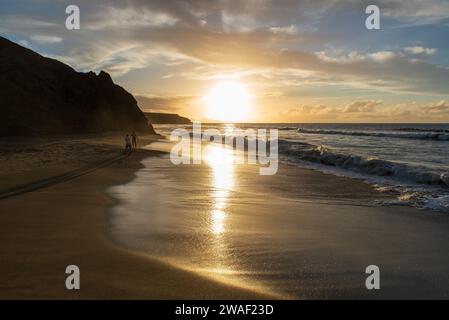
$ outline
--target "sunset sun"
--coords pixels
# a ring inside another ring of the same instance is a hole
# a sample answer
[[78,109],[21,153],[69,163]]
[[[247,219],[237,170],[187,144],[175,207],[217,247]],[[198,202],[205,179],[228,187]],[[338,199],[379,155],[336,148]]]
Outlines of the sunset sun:
[[214,120],[234,122],[243,122],[248,120],[251,112],[251,103],[252,97],[246,86],[240,82],[236,81],[228,81],[216,84],[203,98],[206,108],[206,117],[209,119]]

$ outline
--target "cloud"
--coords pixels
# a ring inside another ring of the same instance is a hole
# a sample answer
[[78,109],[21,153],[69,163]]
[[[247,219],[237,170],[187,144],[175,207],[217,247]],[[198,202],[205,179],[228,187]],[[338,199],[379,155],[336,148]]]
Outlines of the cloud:
[[317,104],[319,105],[305,105],[301,107],[300,106],[299,113],[302,113],[310,115],[325,115],[338,113],[340,111],[336,108],[327,106],[322,104]]
[[347,105],[343,108],[342,112],[348,113],[371,112],[375,111],[377,106],[384,104],[382,103],[384,102],[380,100],[378,101],[368,100],[370,101],[354,101]]
[[42,28],[40,29],[56,27],[57,23],[53,22],[48,19],[44,17],[29,16],[25,16],[16,14],[9,15],[1,15],[1,19],[0,22],[1,26],[12,31],[18,28]]
[[449,121],[449,100],[443,100],[432,102],[425,104],[420,104],[414,101],[407,103],[400,103],[393,106],[386,106],[382,112],[377,112],[372,116],[381,119],[386,119],[387,121],[399,119],[401,122],[405,119],[411,119],[414,121],[423,122],[445,122]]
[[139,9],[131,7],[122,8],[106,7],[91,18],[90,18],[86,24],[86,28],[92,30],[100,30],[110,28],[131,28],[154,27],[161,27],[174,26],[179,20],[179,19],[169,14],[162,12],[158,12],[147,9]]
[[369,100],[365,101],[361,100],[355,100],[343,106],[331,106],[321,103],[304,105],[296,108],[291,108],[286,111],[278,114],[283,120],[288,119],[291,121],[330,121],[334,122],[339,121],[344,122],[348,120],[352,121],[357,120],[361,122],[400,122],[406,121],[424,122],[449,121],[449,101],[444,99],[439,101],[433,102],[426,104],[418,104],[416,101],[399,103],[394,105],[386,105],[383,101]]
[[[276,72],[286,84],[299,85],[307,81],[311,84],[331,84],[389,92],[421,93],[446,95],[449,90],[449,68],[434,63],[412,60],[404,54],[420,51],[415,48],[396,52],[389,48],[380,48],[367,52],[359,52],[349,49],[330,50],[323,39],[329,39],[320,32],[305,33],[302,26],[315,24],[329,11],[341,5],[359,10],[362,5],[354,0],[275,0],[219,1],[181,0],[177,1],[147,0],[105,0],[100,3],[84,0],[78,0],[82,16],[82,30],[67,33],[61,17],[32,15],[22,16],[14,15],[14,23],[10,15],[0,13],[0,27],[14,28],[14,35],[21,40],[33,34],[36,41],[49,44],[64,41],[57,53],[42,52],[61,59],[81,71],[106,69],[115,76],[123,75],[133,70],[151,67],[163,67],[170,68],[191,62],[209,68],[216,67],[246,70],[248,74],[255,74],[261,70],[269,70],[266,74]],[[449,12],[449,6],[437,0],[430,0],[425,3],[415,0],[405,2],[386,0],[379,2],[382,12],[390,16],[437,17]],[[197,70],[167,70],[165,74],[194,74],[198,80],[208,71]],[[434,48],[423,48],[422,54],[430,54]],[[15,24],[5,25],[5,18]],[[302,73],[307,73],[307,77],[297,76]],[[17,21],[29,21],[23,25]],[[315,45],[308,47],[309,42]]]
[[438,19],[447,17],[449,14],[449,3],[444,0],[427,0],[425,1],[417,0],[399,1],[383,0],[379,0],[378,4],[384,14],[395,17],[406,18],[421,18],[425,19],[429,23],[434,22]]
[[367,59],[367,57],[366,56],[355,51],[353,51],[346,55],[334,56],[330,56],[327,52],[323,51],[320,51],[315,53],[317,57],[321,60],[325,62],[334,63],[349,63],[363,61]]
[[40,44],[53,44],[62,42],[63,40],[61,37],[48,35],[31,35],[30,38],[33,41]]
[[419,55],[419,54],[432,55],[436,53],[438,49],[434,48],[428,48],[420,46],[413,46],[411,47],[405,47],[403,50],[409,53]]
[[28,42],[30,41],[24,40],[19,40],[18,43],[19,44],[24,47],[30,49],[32,49],[32,47],[30,43]]
[[169,45],[141,42],[131,38],[129,39],[119,39],[109,42],[92,42],[71,48],[65,55],[45,55],[52,58],[57,59],[72,66],[81,71],[87,71],[92,70],[96,72],[104,70],[116,77],[124,75],[133,70],[143,69],[151,65],[161,65],[166,67],[180,65],[184,63],[193,61],[195,60],[172,49]]
[[222,11],[221,16],[222,14],[222,21],[224,28],[225,32],[250,32],[255,30],[258,26],[256,19],[252,15],[248,13],[230,14],[226,11]]
[[440,115],[444,114],[445,115],[449,115],[449,101],[445,100],[442,100],[436,103],[427,104],[423,109],[423,110],[426,114],[427,112],[434,115]]
[[291,109],[291,113],[299,113],[313,115],[331,115],[341,116],[346,113],[371,113],[375,111],[377,107],[383,104],[383,101],[379,100],[378,101],[372,100],[355,100],[343,106],[338,106],[332,107],[324,104],[310,105],[305,105],[297,109]]
[[372,53],[368,55],[374,60],[378,62],[388,62],[399,56],[395,52],[389,51],[379,51],[381,52]]
[[270,26],[269,31],[275,34],[282,34],[293,35],[297,33],[297,28],[295,25],[291,24],[290,26],[286,27],[271,27]]

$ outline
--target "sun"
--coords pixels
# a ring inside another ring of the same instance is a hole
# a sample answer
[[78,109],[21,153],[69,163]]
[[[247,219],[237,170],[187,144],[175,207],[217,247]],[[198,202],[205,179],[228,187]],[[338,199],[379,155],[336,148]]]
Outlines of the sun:
[[243,122],[248,120],[251,112],[251,103],[252,97],[248,90],[246,85],[238,81],[227,81],[216,84],[203,98],[206,108],[206,118],[213,120],[217,120],[227,122]]

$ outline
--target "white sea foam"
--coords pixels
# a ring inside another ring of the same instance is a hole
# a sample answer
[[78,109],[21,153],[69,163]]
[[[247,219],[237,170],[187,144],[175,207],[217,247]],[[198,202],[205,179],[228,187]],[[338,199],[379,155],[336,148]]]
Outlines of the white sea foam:
[[[379,124],[272,124],[238,124],[242,128],[278,128],[280,133],[279,146],[279,159],[305,167],[313,168],[329,173],[363,180],[374,185],[380,191],[397,193],[397,199],[393,201],[385,201],[377,204],[388,205],[400,205],[409,204],[416,207],[448,212],[449,198],[449,155],[446,150],[449,136],[449,125],[445,124],[422,125],[418,124],[409,125]],[[171,130],[173,126],[159,126],[157,130]],[[228,125],[213,124],[209,127],[220,127]]]
[[449,212],[449,173],[440,171],[422,166],[415,166],[408,164],[398,163],[373,157],[368,158],[360,156],[335,152],[323,146],[317,146],[306,143],[279,140],[279,151],[283,160],[320,170],[325,172],[364,180],[375,185],[379,191],[398,192],[398,198],[394,201],[383,201],[383,205],[409,204],[421,208],[427,208],[438,211]]
[[433,197],[429,197],[425,200],[424,207],[427,208],[437,211],[445,212],[449,212],[449,195],[443,195],[445,196]]
[[298,133],[311,134],[341,135],[357,136],[361,136],[384,137],[392,138],[413,139],[428,140],[449,141],[449,133],[445,131],[444,132],[440,131],[435,132],[431,131],[424,131],[414,132],[411,130],[408,132],[388,132],[366,131],[358,131],[338,130],[316,129],[310,129],[298,128]]

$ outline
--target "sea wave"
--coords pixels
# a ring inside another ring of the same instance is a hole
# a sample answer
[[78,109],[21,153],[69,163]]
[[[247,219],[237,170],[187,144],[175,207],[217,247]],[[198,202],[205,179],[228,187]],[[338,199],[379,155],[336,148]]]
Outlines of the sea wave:
[[[318,165],[316,168],[324,171],[328,168],[332,168],[331,173],[335,173],[363,179],[375,185],[380,191],[393,190],[399,194],[397,203],[407,203],[418,207],[431,209],[440,211],[449,212],[449,172],[443,172],[422,166],[415,166],[372,157],[367,158],[362,156],[335,152],[328,148],[322,145],[315,146],[311,144],[279,139],[279,150],[281,157],[290,162],[294,162],[300,164],[308,163]],[[384,203],[387,204],[396,204],[394,203]]]
[[394,128],[390,130],[394,131],[398,131],[411,132],[434,132],[445,133],[449,133],[449,129],[430,128],[418,128],[408,127],[404,127],[402,128]]
[[449,141],[449,134],[445,131],[429,132],[425,131],[413,132],[388,132],[366,131],[357,131],[339,130],[317,129],[310,129],[298,128],[298,133],[311,134],[341,135],[358,136],[364,136],[396,138],[409,139],[431,140],[444,141]]
[[294,130],[298,130],[298,127],[278,127],[277,129],[281,131],[287,131]]

